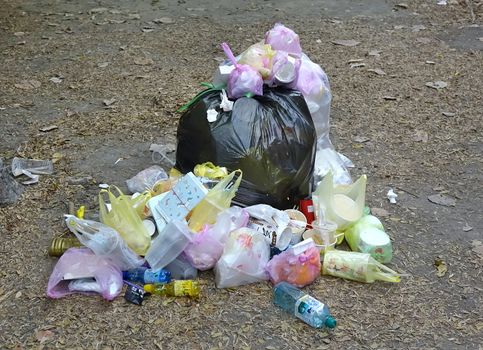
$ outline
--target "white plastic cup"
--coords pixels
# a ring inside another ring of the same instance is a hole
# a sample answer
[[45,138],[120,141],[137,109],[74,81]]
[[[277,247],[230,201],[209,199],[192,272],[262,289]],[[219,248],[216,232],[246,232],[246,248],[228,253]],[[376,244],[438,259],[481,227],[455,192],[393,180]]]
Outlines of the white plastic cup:
[[289,226],[291,228],[292,234],[290,245],[291,244],[293,245],[299,243],[302,239],[302,234],[305,232],[307,224],[307,219],[304,214],[300,211],[292,209],[288,209],[284,211],[288,214],[290,219]]

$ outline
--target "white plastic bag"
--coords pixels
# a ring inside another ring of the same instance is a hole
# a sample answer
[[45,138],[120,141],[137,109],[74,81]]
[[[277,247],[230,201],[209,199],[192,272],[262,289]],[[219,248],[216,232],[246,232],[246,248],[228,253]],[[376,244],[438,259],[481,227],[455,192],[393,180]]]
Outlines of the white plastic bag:
[[268,280],[268,275],[265,269],[270,257],[270,250],[269,245],[265,238],[256,231],[246,228],[241,228],[230,233],[224,249],[223,254],[215,266],[215,280],[217,288],[225,288],[232,287]]
[[66,215],[66,223],[71,232],[73,232],[82,244],[89,248],[98,256],[106,258],[110,260],[121,270],[129,270],[143,265],[145,260],[133,252],[127,245],[115,229],[101,223],[89,220],[83,220],[71,215]]

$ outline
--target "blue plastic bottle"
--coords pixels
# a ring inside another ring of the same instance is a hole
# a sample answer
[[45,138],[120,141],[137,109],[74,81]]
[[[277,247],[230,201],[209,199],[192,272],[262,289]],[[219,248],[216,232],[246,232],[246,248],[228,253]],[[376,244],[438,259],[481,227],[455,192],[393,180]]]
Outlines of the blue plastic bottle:
[[294,315],[308,324],[315,328],[320,328],[324,327],[331,328],[335,328],[336,324],[336,320],[331,316],[327,305],[310,296],[294,286],[286,282],[279,282],[274,288],[274,304],[280,307],[284,310]]
[[163,269],[154,270],[143,267],[138,268],[127,271],[123,271],[123,279],[128,281],[137,282],[145,284],[163,284],[171,282],[171,273]]

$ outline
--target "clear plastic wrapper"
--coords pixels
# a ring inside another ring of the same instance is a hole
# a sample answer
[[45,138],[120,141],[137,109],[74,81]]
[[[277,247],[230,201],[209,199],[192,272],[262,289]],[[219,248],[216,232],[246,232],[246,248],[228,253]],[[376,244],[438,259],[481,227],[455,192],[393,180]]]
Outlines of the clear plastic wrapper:
[[136,175],[130,179],[126,180],[127,187],[131,193],[142,192],[147,190],[151,190],[155,184],[159,181],[168,179],[168,176],[163,168],[157,165],[154,165],[140,172]]

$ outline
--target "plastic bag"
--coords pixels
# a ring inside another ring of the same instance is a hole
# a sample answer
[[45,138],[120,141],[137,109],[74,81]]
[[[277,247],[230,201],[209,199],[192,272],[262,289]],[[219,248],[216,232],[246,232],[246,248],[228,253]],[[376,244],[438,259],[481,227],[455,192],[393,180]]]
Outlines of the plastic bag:
[[291,208],[311,193],[311,186],[316,143],[316,135],[311,116],[304,99],[300,92],[281,87],[275,88],[266,87],[264,95],[251,98],[241,98],[236,100],[231,112],[220,111],[217,120],[211,123],[206,120],[206,111],[217,107],[220,103],[219,91],[208,91],[181,116],[177,133],[178,144],[176,168],[184,173],[190,172],[198,164],[210,161],[219,166],[224,166],[231,170],[239,169],[243,171],[243,178],[234,200],[235,204],[246,205],[265,203],[280,209]]
[[147,203],[152,197],[151,192],[149,191],[145,191],[142,193],[136,193],[132,196],[126,195],[122,196],[129,202],[131,206],[136,212],[141,219],[145,219],[146,217],[150,216],[149,214],[150,212],[148,206],[147,208]]
[[285,281],[300,288],[312,283],[320,274],[321,267],[320,256],[320,252],[316,247],[312,239],[303,241],[283,252],[273,257],[267,265],[267,270],[270,276],[270,280],[274,285],[282,281]]
[[81,243],[92,250],[98,256],[106,258],[112,261],[117,267],[123,271],[132,269],[141,266],[146,261],[134,253],[126,244],[115,229],[101,223],[89,220],[83,220],[71,215],[66,215],[66,224],[70,231],[74,233]]
[[230,232],[239,228],[246,226],[248,219],[248,214],[243,210],[237,207],[233,207],[221,212],[218,216],[215,225],[205,225],[204,229],[199,233],[195,235],[193,239],[184,250],[184,253],[189,262],[198,269],[203,271],[213,268],[223,252],[224,243]]
[[290,56],[287,52],[281,51],[277,51],[272,60],[272,68],[269,76],[266,82],[269,86],[285,85],[290,86],[293,82],[297,80],[299,68],[301,63],[301,59]]
[[111,261],[103,257],[95,255],[90,249],[84,248],[70,248],[62,255],[55,266],[48,283],[47,290],[47,296],[54,299],[78,292],[77,290],[70,290],[69,285],[72,281],[89,278],[94,278],[97,283],[100,293],[106,300],[112,300],[121,293],[123,283],[121,270]]
[[192,266],[184,254],[182,253],[174,260],[165,267],[165,271],[166,270],[170,272],[173,279],[177,280],[181,279],[182,280],[195,280],[198,276],[198,270]]
[[21,185],[17,183],[10,173],[7,167],[3,165],[2,159],[0,157],[0,207],[11,205],[18,201],[24,189]]
[[136,175],[130,179],[126,180],[127,187],[131,193],[141,192],[152,189],[155,183],[161,180],[167,180],[168,176],[163,168],[157,165],[154,165],[140,172]]
[[276,23],[274,27],[265,34],[265,43],[270,45],[275,50],[279,50],[287,52],[292,54],[299,55],[302,53],[299,36],[292,30],[286,27],[280,23]]
[[263,79],[259,72],[254,68],[245,64],[238,64],[236,59],[227,44],[223,42],[222,47],[225,53],[235,66],[235,69],[230,74],[227,87],[228,97],[235,99],[245,96],[262,95],[263,93]]
[[[100,215],[101,222],[113,228],[119,233],[126,243],[133,251],[139,255],[144,255],[149,247],[151,242],[150,236],[137,213],[131,205],[131,203],[116,186],[112,187],[118,192],[119,196],[117,198],[111,191],[111,187],[107,190],[101,190],[99,195]],[[111,204],[111,209],[108,213],[108,211],[103,198],[103,194],[107,194]]]
[[269,261],[270,253],[269,245],[263,237],[253,230],[246,228],[241,228],[230,233],[224,249],[223,254],[215,266],[215,279],[217,288],[225,288],[238,286],[269,279],[265,269],[266,265]]
[[263,79],[267,79],[270,74],[272,65],[272,59],[276,52],[271,49],[271,46],[266,44],[262,41],[251,46],[245,51],[241,54],[238,63],[248,65],[255,69],[259,72]]

